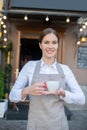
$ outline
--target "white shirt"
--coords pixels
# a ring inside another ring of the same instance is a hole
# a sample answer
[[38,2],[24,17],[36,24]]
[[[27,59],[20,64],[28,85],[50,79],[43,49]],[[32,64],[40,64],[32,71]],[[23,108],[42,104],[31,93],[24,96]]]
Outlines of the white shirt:
[[[60,64],[60,65],[62,68],[65,75],[65,82],[68,87],[69,87],[70,91],[69,90],[65,90],[66,95],[63,99],[62,97],[60,98],[66,102],[66,103],[70,103],[71,105],[71,103],[78,104],[84,104],[85,102],[85,98],[84,94],[77,81],[75,78],[75,77],[70,69],[67,65]],[[29,61],[28,64],[27,62],[25,66],[24,66],[19,74],[18,78],[15,83],[10,93],[9,97],[10,101],[14,102],[18,102],[22,100],[22,98],[21,93],[23,88],[24,88],[28,83],[30,87],[31,85],[32,79],[34,71],[37,61]],[[41,60],[41,64],[40,73],[45,74],[58,74],[58,71],[56,67],[56,61],[51,65],[49,65],[45,64],[43,60]]]

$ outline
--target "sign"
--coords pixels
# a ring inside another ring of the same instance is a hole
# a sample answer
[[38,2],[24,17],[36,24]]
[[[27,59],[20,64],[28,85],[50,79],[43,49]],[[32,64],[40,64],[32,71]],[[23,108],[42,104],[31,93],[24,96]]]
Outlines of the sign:
[[87,11],[87,0],[11,0],[10,4],[10,8],[18,8],[16,9],[20,8],[24,8],[27,9],[25,8],[30,9],[47,9],[56,10],[60,10],[60,11],[62,10],[66,11],[64,10],[69,11]]
[[87,46],[78,46],[78,50],[77,59],[77,66],[80,68],[87,68]]

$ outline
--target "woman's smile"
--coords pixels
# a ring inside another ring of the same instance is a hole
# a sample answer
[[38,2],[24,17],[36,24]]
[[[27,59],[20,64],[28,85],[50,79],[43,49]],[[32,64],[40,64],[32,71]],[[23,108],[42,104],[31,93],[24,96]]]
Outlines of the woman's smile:
[[54,49],[50,49],[45,51],[49,54],[52,54],[56,51]]

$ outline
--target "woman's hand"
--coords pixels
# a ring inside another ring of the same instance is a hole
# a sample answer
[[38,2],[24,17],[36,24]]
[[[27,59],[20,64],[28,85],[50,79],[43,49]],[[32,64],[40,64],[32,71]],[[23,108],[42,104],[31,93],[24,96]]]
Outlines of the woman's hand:
[[28,88],[30,89],[29,92],[31,95],[42,95],[44,90],[46,89],[44,87],[43,89],[44,83],[45,82],[39,82],[34,84],[30,87]]
[[65,95],[65,90],[62,88],[60,88],[56,91],[57,95],[58,95],[63,97],[64,99]]
[[61,88],[54,92],[51,92],[47,90],[46,91],[47,87],[45,82],[39,82],[37,83],[36,83],[29,87],[29,86],[24,88],[22,91],[22,96],[24,99],[27,95],[32,94],[30,95],[35,95],[39,96],[44,94],[45,95],[56,95],[60,96],[65,97],[65,92],[63,88]]
[[63,88],[58,89],[57,91],[53,92],[47,91],[43,91],[43,94],[46,95],[56,95],[60,96],[65,97],[65,92]]
[[24,88],[22,91],[22,96],[23,98],[30,94],[33,95],[38,95],[36,96],[42,95],[45,90],[45,88],[43,86],[46,84],[43,82],[40,82],[36,83],[29,87],[29,86]]

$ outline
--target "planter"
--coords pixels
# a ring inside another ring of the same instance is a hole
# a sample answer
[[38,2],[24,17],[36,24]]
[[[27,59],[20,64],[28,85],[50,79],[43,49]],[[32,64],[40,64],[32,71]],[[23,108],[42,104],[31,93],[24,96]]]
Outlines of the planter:
[[5,114],[6,110],[7,112],[8,106],[8,100],[6,99],[0,99],[0,118],[3,118]]

